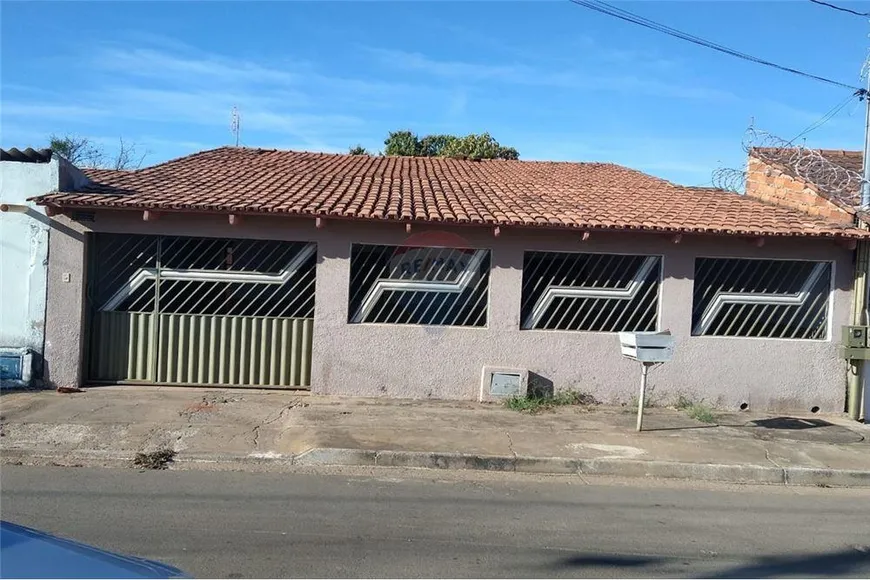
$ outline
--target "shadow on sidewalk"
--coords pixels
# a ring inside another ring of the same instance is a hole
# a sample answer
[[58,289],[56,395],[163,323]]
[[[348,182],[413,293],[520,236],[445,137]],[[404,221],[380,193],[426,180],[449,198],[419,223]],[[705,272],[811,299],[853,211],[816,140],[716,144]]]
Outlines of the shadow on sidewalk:
[[788,430],[800,430],[834,426],[830,422],[820,419],[786,417],[782,417],[754,420],[749,422],[751,426],[769,429]]
[[554,568],[572,568],[595,567],[620,568],[634,568],[647,566],[667,562],[668,558],[652,556],[591,554],[589,555],[577,555],[565,558],[555,564]]
[[790,576],[807,578],[811,576],[826,577],[846,576],[853,577],[870,577],[870,551],[864,551],[853,548],[830,553],[792,556],[775,556],[759,558],[755,563],[725,569],[716,574],[703,577],[712,579],[739,578],[768,578]]
[[[744,578],[813,577],[870,577],[870,550],[863,547],[846,549],[827,553],[778,556],[763,556],[743,565],[731,565],[722,569],[715,573],[698,577],[709,579]],[[628,568],[641,570],[646,567],[660,567],[664,565],[681,563],[685,566],[686,560],[679,558],[651,556],[592,554],[579,554],[558,560],[553,564],[552,569],[579,568]],[[715,565],[717,559],[711,558],[704,563]]]

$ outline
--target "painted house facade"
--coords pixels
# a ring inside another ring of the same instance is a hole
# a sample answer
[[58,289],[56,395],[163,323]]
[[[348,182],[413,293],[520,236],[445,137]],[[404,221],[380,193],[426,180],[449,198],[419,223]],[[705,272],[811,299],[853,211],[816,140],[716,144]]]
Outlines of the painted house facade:
[[637,365],[619,355],[618,331],[670,331],[677,343],[674,360],[653,371],[656,392],[661,401],[684,395],[727,408],[844,410],[846,365],[838,353],[839,328],[851,321],[853,249],[869,233],[846,222],[711,188],[687,188],[613,164],[466,160],[353,156],[222,147],[137,171],[89,171],[89,183],[38,198],[53,222],[49,258],[46,355],[53,385],[128,383],[306,388],[325,394],[460,399],[488,398],[480,383],[484,367],[528,370],[531,382],[585,392],[604,402],[627,401],[636,391]]
[[42,385],[44,370],[44,360],[46,293],[50,222],[43,209],[27,199],[34,196],[74,187],[87,182],[83,174],[69,162],[47,150],[0,150],[0,387],[25,387]]

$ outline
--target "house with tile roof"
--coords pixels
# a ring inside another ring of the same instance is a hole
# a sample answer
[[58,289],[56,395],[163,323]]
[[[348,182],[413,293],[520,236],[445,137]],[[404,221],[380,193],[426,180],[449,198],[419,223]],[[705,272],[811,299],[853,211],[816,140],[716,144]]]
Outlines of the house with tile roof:
[[109,383],[246,386],[309,389],[322,394],[489,400],[523,387],[573,389],[614,404],[636,395],[638,364],[621,356],[618,332],[670,332],[676,342],[674,358],[653,373],[657,397],[664,401],[682,395],[725,408],[843,411],[846,367],[838,352],[839,329],[851,319],[853,250],[870,233],[834,210],[817,211],[772,195],[742,195],[711,188],[685,187],[615,164],[360,156],[222,147],[133,171],[85,170],[89,182],[35,198],[55,224],[50,241],[46,350],[50,379],[57,386]]

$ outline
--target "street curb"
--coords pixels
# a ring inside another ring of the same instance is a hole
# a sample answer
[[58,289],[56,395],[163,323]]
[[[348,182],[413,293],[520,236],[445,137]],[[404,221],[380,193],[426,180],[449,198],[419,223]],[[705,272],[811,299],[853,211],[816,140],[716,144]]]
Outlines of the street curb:
[[434,469],[459,469],[544,474],[571,474],[641,478],[682,479],[725,483],[847,487],[870,487],[870,471],[819,468],[716,464],[618,459],[579,459],[556,457],[510,456],[495,456],[442,452],[380,451],[332,448],[315,448],[296,456],[294,464],[311,466],[324,465],[400,467]]
[[850,470],[838,470],[794,467],[785,469],[786,483],[792,485],[807,485],[841,487],[870,487],[870,471]]
[[82,462],[90,464],[96,463],[108,466],[130,466],[135,452],[127,453],[96,450],[59,451],[43,450],[30,450],[18,448],[13,449],[2,449],[2,456],[0,456],[0,464],[9,464],[14,465],[19,463],[30,462],[38,463],[43,462],[48,464],[68,467],[84,465]]
[[[352,466],[414,468],[440,470],[471,470],[539,474],[571,474],[614,477],[678,479],[726,483],[832,487],[870,487],[870,471],[819,468],[695,463],[622,459],[580,459],[559,457],[503,456],[468,454],[451,452],[383,451],[339,448],[313,448],[296,455],[285,455],[272,452],[240,454],[179,453],[171,464],[176,467],[219,464],[241,468],[254,465],[278,467]],[[107,451],[83,450],[70,452],[34,451],[23,449],[3,449],[0,463],[7,464],[28,461],[40,461],[69,465],[84,461],[114,466],[129,466],[133,455]]]

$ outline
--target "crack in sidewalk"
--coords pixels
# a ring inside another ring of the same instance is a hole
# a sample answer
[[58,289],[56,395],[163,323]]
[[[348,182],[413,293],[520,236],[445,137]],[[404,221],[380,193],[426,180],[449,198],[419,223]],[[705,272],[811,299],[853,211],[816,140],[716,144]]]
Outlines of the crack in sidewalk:
[[505,431],[505,434],[508,440],[509,444],[509,449],[515,459],[517,458],[517,454],[514,450],[513,443],[510,433],[507,431]]
[[259,442],[260,432],[259,434],[260,429],[260,425],[256,425],[252,430],[253,436],[253,444],[255,449],[259,449]]
[[263,425],[268,425],[282,419],[288,411],[289,411],[293,408],[292,405],[283,408],[273,417],[263,422]]
[[784,468],[776,462],[770,457],[770,453],[768,449],[766,448],[764,449],[766,458],[771,464],[780,469]]
[[764,449],[766,458],[770,463],[776,467],[781,470],[783,482],[785,485],[789,485],[788,470],[786,469],[771,458],[769,450],[765,447]]
[[298,399],[294,399],[281,409],[276,415],[269,419],[263,422],[263,426],[271,424],[284,418],[288,412],[292,411],[295,407],[307,407],[309,403],[306,403]]

